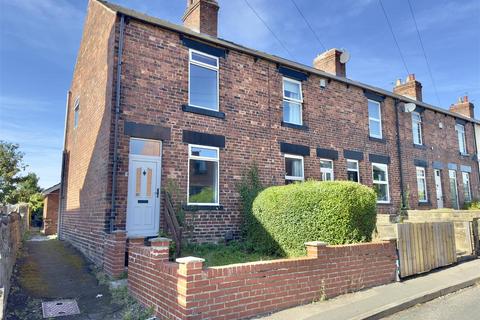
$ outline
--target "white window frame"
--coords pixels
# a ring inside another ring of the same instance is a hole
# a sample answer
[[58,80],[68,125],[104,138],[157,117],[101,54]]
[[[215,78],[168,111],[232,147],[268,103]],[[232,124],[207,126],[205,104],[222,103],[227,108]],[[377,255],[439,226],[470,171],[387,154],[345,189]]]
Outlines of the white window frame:
[[79,123],[80,111],[80,97],[77,97],[75,100],[73,109],[74,113],[73,118],[73,127],[74,129],[78,128]]
[[[305,157],[296,155],[288,154],[284,154],[284,160],[285,176],[285,180],[294,181],[304,181],[304,158]],[[287,176],[286,173],[286,158],[296,159],[300,159],[301,160],[302,168],[302,177],[291,176]]]
[[[347,180],[348,178],[348,172],[355,172],[357,173],[358,181],[355,181],[359,183],[360,183],[360,179],[359,162],[358,160],[348,159],[346,159],[347,167]],[[356,168],[356,170],[348,168],[348,164],[349,162],[356,163],[357,170]]]
[[[422,121],[422,117],[420,113],[418,112],[412,112],[412,125],[413,143],[416,145],[423,145],[423,134]],[[414,123],[415,125],[416,123],[419,129],[417,132],[415,129]],[[419,143],[416,143],[415,141],[415,137],[418,136],[418,139]],[[418,119],[415,118],[415,116],[418,116]]]
[[[282,91],[283,101],[300,105],[300,123],[285,122],[290,124],[299,125],[303,125],[303,93],[302,82],[291,78],[286,77],[282,77]],[[285,96],[285,81],[297,84],[299,85],[300,99],[294,99]],[[282,104],[282,122],[283,120],[283,114],[284,110],[283,103]]]
[[[371,117],[370,112],[368,112],[369,126],[369,136],[375,138],[382,139],[383,137],[382,115],[382,111],[381,104],[380,102],[374,100],[368,99],[368,102],[372,102],[373,103],[377,105],[378,105],[379,117],[378,119],[376,118]],[[370,121],[375,121],[379,123],[380,131],[380,135],[372,134],[370,126]],[[367,104],[367,110],[368,108],[368,103]]]
[[[190,144],[188,146],[188,164],[187,162],[188,167],[187,188],[187,205],[198,206],[218,206],[220,202],[220,185],[219,181],[220,165],[220,149],[217,147],[206,146],[202,145]],[[216,189],[218,193],[216,199],[217,197],[217,202],[213,203],[196,203],[190,202],[190,196],[189,192],[190,182],[190,160],[204,160],[206,161],[217,162],[217,170],[216,185]],[[191,155],[192,148],[196,148],[194,147],[205,149],[215,150],[217,153],[217,158],[215,159],[210,157],[194,156]]]
[[[378,184],[383,184],[387,185],[387,200],[377,200],[377,203],[385,204],[389,204],[391,199],[390,200],[389,181],[388,165],[386,164],[376,163],[372,163],[372,183],[373,185]],[[386,175],[385,174],[386,179],[385,181],[375,180],[374,181],[373,167],[374,165],[381,168],[385,171]]]
[[[457,138],[459,146],[459,150],[461,154],[467,154],[466,135],[465,126],[461,124],[457,124],[455,125],[455,129],[457,136]],[[463,144],[464,150],[461,149],[460,136],[459,137],[460,133],[463,141]]]
[[[425,199],[422,199],[418,198],[419,203],[427,203],[428,201],[428,195],[426,177],[426,171],[424,167],[416,166],[416,170],[417,188],[417,196],[420,197],[418,187],[419,179],[422,179],[423,181],[423,185],[425,192]],[[421,175],[419,175],[419,171],[423,172],[423,176]]]
[[[219,58],[215,56],[210,55],[203,52],[192,49],[189,49],[188,80],[188,101],[189,105],[195,107],[213,111],[219,111],[219,103],[220,105],[219,96]],[[217,77],[217,104],[215,109],[210,108],[205,106],[196,105],[191,103],[191,64],[193,64],[211,70],[216,71]],[[200,62],[192,59],[192,54],[194,53],[210,58],[215,59],[217,66],[215,67],[211,65]]]
[[[321,158],[320,161],[320,163],[323,161],[332,163],[331,164],[331,168],[322,168],[320,164],[320,166],[321,180],[324,181],[334,181],[335,177],[334,176],[334,161],[331,159]],[[328,174],[326,173],[331,173],[332,180],[328,180],[324,179],[324,175]]]
[[[464,196],[464,201],[467,202],[471,202],[472,200],[472,192],[470,178],[470,173],[466,172],[462,172],[462,185]],[[465,185],[467,182],[468,186],[469,199],[466,198],[465,189]]]

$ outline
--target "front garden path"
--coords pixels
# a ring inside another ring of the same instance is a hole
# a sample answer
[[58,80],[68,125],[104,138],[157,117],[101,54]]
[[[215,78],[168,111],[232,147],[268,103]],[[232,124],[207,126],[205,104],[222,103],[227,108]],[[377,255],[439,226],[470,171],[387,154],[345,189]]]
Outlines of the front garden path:
[[6,316],[6,320],[12,320],[16,319],[29,320],[43,319],[42,310],[42,302],[60,299],[76,299],[81,314],[73,316],[62,316],[54,319],[121,319],[122,307],[112,301],[112,296],[107,285],[101,285],[95,276],[93,268],[76,249],[64,242],[35,235],[31,240],[25,242],[17,262],[12,279],[12,287],[8,298]]

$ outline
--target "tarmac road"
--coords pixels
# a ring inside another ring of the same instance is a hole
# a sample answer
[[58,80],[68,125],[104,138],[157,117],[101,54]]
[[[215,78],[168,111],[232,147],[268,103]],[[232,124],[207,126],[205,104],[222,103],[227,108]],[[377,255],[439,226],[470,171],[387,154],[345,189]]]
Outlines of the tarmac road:
[[459,291],[416,306],[386,318],[388,320],[448,320],[454,319],[457,320],[471,320],[480,319],[480,285],[468,288]]

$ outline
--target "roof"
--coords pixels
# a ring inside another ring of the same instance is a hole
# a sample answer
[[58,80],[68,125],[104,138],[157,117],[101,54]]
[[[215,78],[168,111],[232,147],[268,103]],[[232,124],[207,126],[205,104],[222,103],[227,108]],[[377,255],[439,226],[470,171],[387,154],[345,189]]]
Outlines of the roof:
[[60,189],[61,183],[59,183],[46,189],[42,192],[43,197],[44,196],[48,196],[47,195],[56,191]]
[[230,41],[199,33],[183,26],[179,25],[154,17],[102,0],[95,0],[111,10],[117,13],[157,26],[189,36],[214,45],[242,52],[295,69],[311,74],[314,74],[325,78],[335,80],[350,85],[360,87],[360,88],[406,102],[410,102],[430,110],[452,116],[453,117],[480,124],[480,121],[450,111],[421,101],[414,100],[404,96],[376,87],[346,78],[337,76],[294,61],[243,46]]

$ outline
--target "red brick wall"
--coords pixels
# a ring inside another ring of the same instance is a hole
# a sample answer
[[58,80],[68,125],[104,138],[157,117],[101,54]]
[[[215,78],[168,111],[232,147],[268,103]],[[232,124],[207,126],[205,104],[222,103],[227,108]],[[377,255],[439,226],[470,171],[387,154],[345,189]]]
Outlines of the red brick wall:
[[[460,169],[460,165],[466,165],[471,166],[472,171],[470,175],[472,194],[473,199],[480,197],[479,186],[478,165],[472,156],[476,153],[474,134],[474,123],[466,123],[465,127],[468,157],[460,155],[457,136],[455,129],[455,118],[429,110],[425,110],[422,114],[423,137],[424,147],[422,148],[415,147],[413,143],[411,114],[407,113],[400,113],[401,120],[400,135],[402,142],[402,148],[403,170],[405,182],[405,188],[410,189],[410,207],[420,209],[433,209],[437,208],[437,204],[434,174],[434,170],[432,166],[432,161],[439,161],[443,163],[445,167],[441,172],[444,201],[444,207],[451,207],[453,206],[450,194],[450,188],[447,163],[456,163],[458,167],[457,174],[458,195],[461,209],[464,203],[464,193],[462,185],[462,177]],[[429,203],[425,204],[419,204],[418,199],[416,175],[416,167],[414,163],[414,159],[427,160],[429,165],[426,169],[427,185],[427,192]],[[443,123],[443,129],[439,128],[439,123]]]
[[[111,170],[110,143],[113,64],[116,18],[116,14],[107,9],[100,3],[92,0],[89,4],[81,43],[73,76],[68,104],[66,138],[65,148],[67,157],[64,175],[63,188],[61,237],[70,242],[96,263],[101,265],[103,261],[105,238],[105,231],[109,210]],[[74,129],[74,103],[78,96],[80,100],[80,114],[78,127]]]
[[43,217],[43,233],[46,235],[52,235],[57,233],[58,211],[59,205],[59,189],[50,193],[46,196],[44,200]]
[[287,259],[239,264],[229,266],[205,268],[201,259],[196,258],[178,263],[168,262],[168,242],[158,242],[149,247],[144,246],[131,248],[129,263],[128,285],[131,293],[144,305],[152,306],[159,317],[170,319],[242,319],[265,313],[319,300],[324,296],[330,298],[338,295],[392,282],[395,280],[396,264],[395,242],[384,242],[337,246],[326,246],[319,243],[312,243],[307,246],[308,256],[303,258]]

